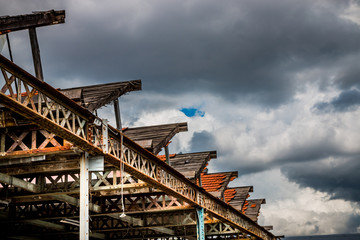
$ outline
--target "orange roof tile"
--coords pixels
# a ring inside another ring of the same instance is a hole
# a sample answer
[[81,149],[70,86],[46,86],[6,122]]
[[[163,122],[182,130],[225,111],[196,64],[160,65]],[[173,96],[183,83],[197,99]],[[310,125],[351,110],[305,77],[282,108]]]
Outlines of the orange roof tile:
[[223,184],[226,177],[226,175],[219,173],[221,174],[201,174],[202,186],[205,190],[209,192],[213,192],[216,191],[222,187],[222,183]]
[[226,203],[230,203],[228,202],[231,201],[234,197],[236,193],[236,189],[226,189],[224,193],[224,199]]
[[[157,155],[157,157],[161,160],[165,162],[166,160],[166,156],[164,155]],[[170,159],[171,158],[175,157],[176,154],[169,154]]]
[[246,200],[243,206],[242,211],[245,215],[245,213],[247,209],[248,204],[249,206],[249,201]]
[[211,192],[220,191],[224,191],[227,186],[229,182],[237,177],[237,172],[224,172],[220,173],[203,173],[201,174],[202,186],[206,191]]

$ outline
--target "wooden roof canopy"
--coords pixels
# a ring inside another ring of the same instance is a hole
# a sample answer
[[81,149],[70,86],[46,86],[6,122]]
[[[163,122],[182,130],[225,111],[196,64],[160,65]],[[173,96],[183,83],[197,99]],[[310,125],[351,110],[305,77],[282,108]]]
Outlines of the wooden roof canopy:
[[250,199],[249,201],[248,199],[248,204],[246,208],[243,209],[243,213],[244,212],[246,216],[250,217],[253,221],[257,222],[259,214],[260,214],[260,209],[262,204],[266,204],[266,200],[264,199]]
[[248,186],[244,187],[239,187],[231,188],[227,188],[224,193],[224,200],[240,211],[242,210],[244,204],[246,199],[250,196],[249,193],[249,192],[253,192],[253,187],[251,186]]
[[210,160],[215,158],[218,156],[217,155],[216,151],[208,151],[206,152],[189,153],[183,154],[175,154],[170,156],[170,162],[171,166],[188,178],[198,178],[201,173],[203,172],[207,165]]
[[221,197],[222,199],[225,190],[230,181],[234,180],[238,176],[238,172],[237,171],[233,171],[234,172],[209,173],[211,174],[203,173],[201,175],[202,187],[208,192],[213,194],[214,196]]
[[84,107],[90,111],[93,111],[102,107],[110,103],[121,96],[129,92],[133,91],[137,91],[141,90],[141,80],[131,80],[133,81],[117,82],[111,83],[86,86],[64,89],[59,89],[61,93],[75,101],[79,103]]
[[188,127],[186,121],[181,123],[177,123],[160,125],[149,126],[143,127],[125,128],[123,131],[124,134],[131,139],[136,142],[140,145],[152,152],[156,155],[160,152],[163,147],[167,145],[172,138],[178,133],[187,131]]

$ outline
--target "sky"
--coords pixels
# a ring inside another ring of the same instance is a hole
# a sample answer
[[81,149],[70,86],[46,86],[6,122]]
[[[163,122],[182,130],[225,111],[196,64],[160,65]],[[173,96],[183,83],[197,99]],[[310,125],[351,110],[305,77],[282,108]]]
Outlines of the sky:
[[[134,92],[120,98],[123,126],[141,126],[188,121],[189,131],[176,136],[170,147],[171,153],[217,150],[218,158],[211,161],[209,172],[238,171],[240,177],[232,182],[232,186],[254,185],[253,198],[266,198],[267,202],[261,209],[260,225],[274,225],[273,233],[288,236],[351,233],[360,232],[360,134],[360,66],[360,1],[232,0],[221,1],[209,0],[154,0],[150,1],[78,0],[47,1],[43,0],[0,0],[0,16],[24,14],[42,10],[66,9],[66,23],[37,29],[43,65],[45,81],[58,88],[64,88],[92,84],[142,79],[142,91]],[[26,31],[10,33],[15,62],[29,72],[33,72],[28,35]],[[114,122],[111,105],[101,110],[102,114]],[[6,44],[1,54],[8,56]]]

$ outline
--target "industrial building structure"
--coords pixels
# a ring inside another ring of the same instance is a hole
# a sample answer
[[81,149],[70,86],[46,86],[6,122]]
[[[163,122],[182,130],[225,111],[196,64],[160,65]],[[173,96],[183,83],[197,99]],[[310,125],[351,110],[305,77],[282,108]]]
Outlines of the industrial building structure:
[[[0,17],[0,33],[7,36],[10,59],[0,55],[1,82],[0,103],[0,219],[1,239],[128,239],[255,239],[274,240],[278,238],[271,233],[272,226],[260,226],[257,222],[261,205],[265,203],[265,199],[248,199],[253,190],[253,186],[228,187],[228,184],[238,176],[237,172],[209,173],[206,168],[210,160],[217,157],[216,151],[192,153],[170,154],[168,147],[172,138],[178,133],[187,131],[187,123],[179,123],[131,128],[122,128],[118,98],[126,93],[141,90],[141,80],[137,80],[65,89],[55,89],[44,81],[36,32],[36,28],[65,22],[65,11],[56,11],[52,10],[25,15]],[[8,36],[10,32],[27,29],[29,32],[36,76],[32,75],[14,63]],[[97,115],[97,109],[113,103],[117,126],[113,127],[104,119]],[[163,150],[166,155],[158,155]]]

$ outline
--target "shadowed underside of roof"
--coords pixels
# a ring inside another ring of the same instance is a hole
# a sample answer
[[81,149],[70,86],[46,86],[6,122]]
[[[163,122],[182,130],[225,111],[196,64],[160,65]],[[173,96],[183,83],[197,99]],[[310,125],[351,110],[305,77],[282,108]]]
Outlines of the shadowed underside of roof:
[[59,91],[76,102],[80,102],[82,106],[86,108],[90,111],[93,111],[97,109],[110,103],[124,94],[128,92],[141,90],[141,80],[131,80],[133,81],[119,82],[86,86],[79,87],[66,89],[60,89]]
[[[184,123],[179,123],[160,125],[142,127],[130,128],[125,128],[123,131],[124,134],[134,141],[138,142],[138,144],[143,146],[156,155],[160,152],[162,148],[166,146],[169,142],[177,133],[186,131],[188,130],[187,123],[183,122]],[[146,146],[142,144],[146,143]]]

